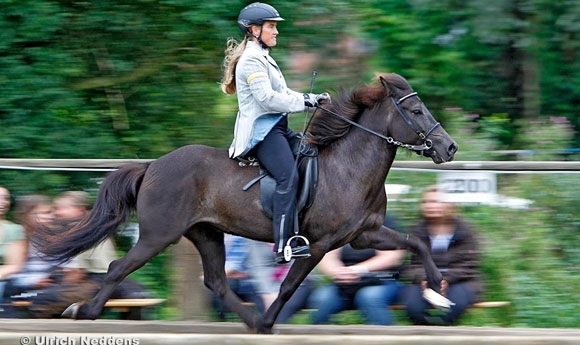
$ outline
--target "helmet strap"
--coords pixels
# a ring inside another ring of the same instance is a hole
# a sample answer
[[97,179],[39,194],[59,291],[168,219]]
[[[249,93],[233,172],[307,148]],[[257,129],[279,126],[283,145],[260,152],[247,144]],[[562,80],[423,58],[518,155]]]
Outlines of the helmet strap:
[[256,39],[263,49],[271,49],[271,47],[264,43],[261,38],[262,29],[262,25],[260,25],[259,28],[260,28],[260,32],[259,35],[253,35],[252,31],[251,33],[251,28],[249,28],[248,32],[250,36]]

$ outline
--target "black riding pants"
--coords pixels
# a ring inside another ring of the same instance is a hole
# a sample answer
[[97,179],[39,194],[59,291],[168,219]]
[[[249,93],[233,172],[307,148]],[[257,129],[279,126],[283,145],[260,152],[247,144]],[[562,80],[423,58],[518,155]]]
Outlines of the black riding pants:
[[262,142],[255,147],[254,152],[262,167],[270,173],[276,182],[276,188],[273,199],[273,223],[275,244],[274,249],[275,252],[281,252],[287,239],[294,234],[293,229],[299,178],[290,142],[295,139],[295,133],[288,128],[287,116],[284,116],[267,135]]

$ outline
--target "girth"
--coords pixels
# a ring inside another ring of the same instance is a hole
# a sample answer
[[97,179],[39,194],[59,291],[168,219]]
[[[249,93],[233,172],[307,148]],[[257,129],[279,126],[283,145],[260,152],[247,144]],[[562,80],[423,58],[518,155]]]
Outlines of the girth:
[[[318,180],[318,146],[309,143],[298,133],[296,143],[293,148],[295,156],[297,159],[297,168],[299,175],[299,185],[297,197],[297,213],[299,214],[311,206],[315,196]],[[246,184],[242,189],[246,191],[259,181],[260,183],[261,201],[264,212],[268,217],[272,218],[273,195],[276,187],[276,183],[266,170],[260,167],[258,176]],[[255,165],[256,159],[252,157],[244,157],[239,161],[249,165]]]

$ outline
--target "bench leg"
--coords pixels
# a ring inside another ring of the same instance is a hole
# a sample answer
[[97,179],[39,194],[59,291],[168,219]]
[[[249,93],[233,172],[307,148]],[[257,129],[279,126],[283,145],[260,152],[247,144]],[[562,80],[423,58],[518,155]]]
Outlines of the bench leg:
[[131,307],[127,309],[129,310],[128,311],[122,312],[120,314],[121,319],[126,320],[141,320],[145,319],[144,311],[142,310],[145,308],[139,307]]

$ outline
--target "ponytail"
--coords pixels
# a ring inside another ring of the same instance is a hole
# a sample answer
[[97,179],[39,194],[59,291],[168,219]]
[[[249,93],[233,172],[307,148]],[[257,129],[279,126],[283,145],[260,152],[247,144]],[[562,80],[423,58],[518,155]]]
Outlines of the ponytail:
[[226,94],[231,95],[235,94],[236,90],[236,83],[235,76],[236,66],[246,46],[247,42],[247,37],[242,42],[238,42],[233,38],[228,38],[225,51],[225,57],[222,66],[224,73],[223,77],[221,81],[220,86],[221,90]]

